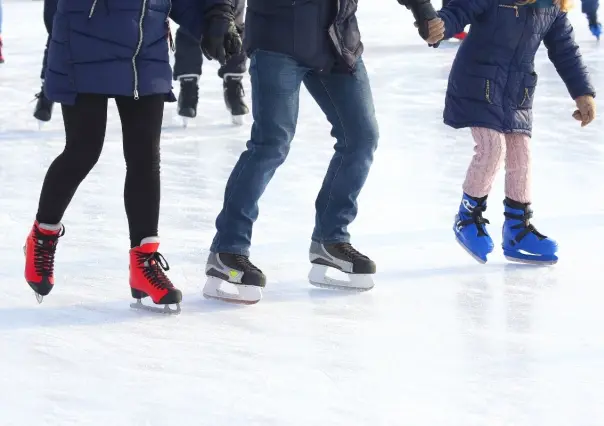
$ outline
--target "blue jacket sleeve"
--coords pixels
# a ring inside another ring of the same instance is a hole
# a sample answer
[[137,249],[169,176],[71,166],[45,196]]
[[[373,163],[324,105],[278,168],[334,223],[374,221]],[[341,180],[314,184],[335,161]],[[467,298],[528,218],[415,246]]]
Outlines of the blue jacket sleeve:
[[205,11],[217,5],[226,5],[233,7],[232,0],[173,0],[170,14],[170,18],[180,26],[188,33],[198,39],[202,37],[204,14]]
[[460,32],[468,25],[472,23],[479,16],[484,13],[487,9],[495,4],[495,0],[450,0],[438,13],[439,17],[444,21],[445,27],[445,32],[444,39],[448,39]]
[[595,97],[595,90],[590,81],[589,74],[583,61],[579,48],[574,39],[574,33],[573,28],[565,12],[560,12],[549,31],[544,38],[544,43],[548,51],[548,55],[550,60],[554,65],[558,73],[564,82],[573,100],[582,95],[591,95]]

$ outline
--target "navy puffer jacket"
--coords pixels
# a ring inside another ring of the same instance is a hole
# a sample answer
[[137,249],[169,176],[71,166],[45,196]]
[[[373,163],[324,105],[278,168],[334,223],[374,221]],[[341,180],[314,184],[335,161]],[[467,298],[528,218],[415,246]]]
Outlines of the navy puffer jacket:
[[172,84],[168,39],[168,16],[191,33],[201,36],[204,10],[216,4],[231,4],[230,0],[54,0],[57,4],[54,18],[45,79],[45,94],[50,100],[69,105],[73,104],[78,93],[87,93],[136,97],[154,94],[171,94]]
[[512,0],[453,0],[438,13],[445,23],[445,39],[463,30],[466,25],[471,24],[468,36],[461,44],[450,73],[445,103],[444,122],[453,128],[474,127],[484,127],[505,133],[523,133],[530,136],[532,129],[532,108],[538,77],[534,69],[534,58],[542,40],[547,48],[549,57],[565,84],[573,100],[582,95],[596,96],[578,47],[574,40],[573,29],[565,13],[556,6],[545,7],[519,6]]

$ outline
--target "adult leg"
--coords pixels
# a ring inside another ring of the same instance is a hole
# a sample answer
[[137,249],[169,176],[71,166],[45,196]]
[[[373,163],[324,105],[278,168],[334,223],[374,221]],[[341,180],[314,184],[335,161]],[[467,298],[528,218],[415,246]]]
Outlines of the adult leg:
[[74,105],[63,105],[62,110],[66,136],[66,144],[64,150],[53,162],[49,168],[42,187],[36,219],[39,223],[52,224],[58,224],[61,220],[78,187],[97,162],[101,153],[105,137],[107,114],[107,97],[103,95],[87,94],[79,94]]
[[157,236],[160,204],[160,140],[164,106],[164,99],[163,95],[142,96],[139,100],[129,97],[116,97],[116,102],[122,125],[123,149],[127,169],[124,190],[124,199],[130,234],[131,247],[137,247],[144,238]]
[[307,69],[302,67],[291,57],[277,53],[258,51],[252,58],[250,68],[254,122],[252,128],[246,151],[242,153],[229,178],[226,188],[223,208],[216,221],[217,232],[211,247],[212,252],[237,254],[249,256],[253,224],[258,216],[258,201],[277,169],[286,159],[295,132],[298,115],[300,86]]
[[310,93],[322,109],[332,126],[331,135],[336,139],[335,152],[332,158],[316,202],[316,211],[315,226],[312,237],[314,241],[327,244],[331,243],[348,242],[350,237],[346,227],[355,219],[357,212],[357,198],[367,178],[378,141],[378,128],[369,79],[363,61],[359,58],[354,74],[347,73],[323,75],[313,72],[306,75],[304,83]]
[[187,77],[194,77],[198,78],[202,73],[203,56],[200,41],[179,27],[176,32],[175,41],[175,59],[173,73],[173,77],[175,81]]

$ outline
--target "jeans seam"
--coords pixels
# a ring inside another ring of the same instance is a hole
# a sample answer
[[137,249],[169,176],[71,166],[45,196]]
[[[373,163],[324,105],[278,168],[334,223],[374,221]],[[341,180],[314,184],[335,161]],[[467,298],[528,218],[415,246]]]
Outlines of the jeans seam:
[[[332,199],[333,183],[337,177],[340,170],[343,162],[343,158],[340,158],[339,164],[330,183],[328,198],[326,205],[319,217],[319,224],[321,239],[324,239],[322,223],[323,219]],[[344,125],[343,121],[337,107],[327,87],[323,81],[323,80],[320,76],[318,79],[325,91],[334,109],[336,115],[340,124],[344,136],[343,140],[346,150],[348,147],[348,141],[346,129]]]

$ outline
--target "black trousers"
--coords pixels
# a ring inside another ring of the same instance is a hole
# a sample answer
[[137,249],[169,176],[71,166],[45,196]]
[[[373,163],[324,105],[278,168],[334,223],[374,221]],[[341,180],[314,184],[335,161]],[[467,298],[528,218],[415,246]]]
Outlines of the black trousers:
[[[122,125],[123,149],[127,170],[124,191],[124,199],[132,247],[138,246],[143,238],[157,236],[160,204],[160,141],[165,95],[142,96],[138,101],[131,97],[115,97]],[[43,183],[36,220],[41,223],[56,224],[60,222],[78,187],[98,161],[103,147],[106,132],[108,96],[93,94],[79,94],[74,105],[61,105],[66,135],[66,143],[64,151],[55,159],[49,168]]]

